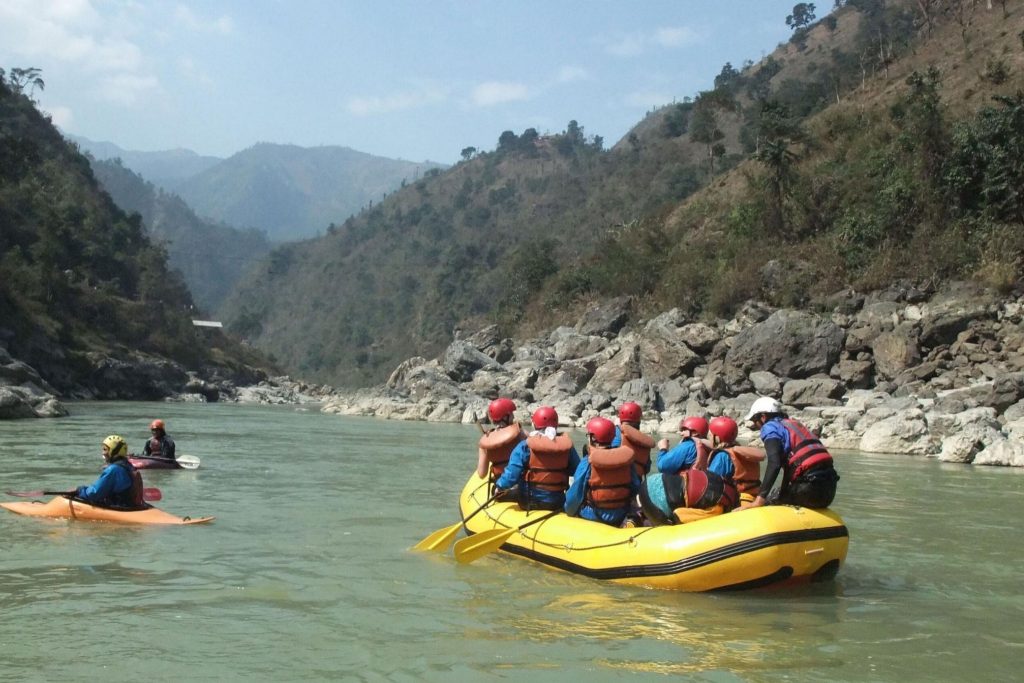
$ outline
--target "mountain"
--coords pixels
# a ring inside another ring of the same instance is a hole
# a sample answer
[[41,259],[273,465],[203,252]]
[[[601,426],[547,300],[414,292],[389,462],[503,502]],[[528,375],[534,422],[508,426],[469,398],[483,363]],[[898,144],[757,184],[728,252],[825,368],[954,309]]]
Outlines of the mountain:
[[325,237],[278,248],[245,278],[224,305],[229,326],[275,356],[292,372],[347,386],[380,383],[398,362],[415,355],[434,356],[450,342],[453,329],[498,322],[502,334],[523,336],[577,318],[583,306],[594,300],[629,294],[642,313],[676,307],[689,317],[730,315],[752,297],[780,306],[828,308],[828,296],[843,288],[866,289],[901,280],[933,282],[971,276],[1005,289],[1019,284],[1024,256],[1024,171],[1018,161],[1024,153],[1024,63],[1019,29],[1024,9],[996,3],[993,10],[970,0],[926,4],[907,0],[847,0],[819,21],[797,27],[791,40],[757,63],[723,66],[713,89],[653,111],[609,151],[574,120],[558,135],[503,131],[493,152],[481,153],[445,171],[434,171],[329,230]]
[[140,151],[126,150],[111,142],[98,142],[79,136],[65,134],[66,138],[76,143],[81,151],[86,152],[99,161],[120,159],[123,165],[160,187],[172,188],[178,183],[202,172],[222,161],[219,157],[200,155],[191,150],[179,149],[160,151]]
[[256,230],[243,230],[201,219],[176,195],[159,189],[116,160],[92,161],[92,169],[98,180],[120,208],[127,212],[140,214],[144,225],[152,236],[166,248],[170,266],[180,272],[199,307],[207,314],[216,313],[226,295],[231,291],[245,270],[268,253],[272,247],[265,234]]
[[[0,343],[10,355],[32,366],[46,382],[68,395],[104,398],[161,398],[172,383],[181,391],[188,369],[201,377],[241,378],[257,376],[252,365],[265,364],[260,355],[215,330],[199,331],[192,325],[193,301],[179,274],[169,269],[165,250],[149,238],[138,215],[127,216],[100,187],[86,158],[38,111],[16,78],[6,79],[0,71]],[[17,362],[6,367],[17,374]]]
[[414,181],[428,171],[443,167],[431,162],[417,163],[374,156],[344,147],[326,146],[307,148],[291,145],[259,143],[173,186],[174,190],[201,215],[241,227],[254,227],[264,231],[272,240],[279,241],[307,238],[324,232],[331,223],[340,222],[405,184]]

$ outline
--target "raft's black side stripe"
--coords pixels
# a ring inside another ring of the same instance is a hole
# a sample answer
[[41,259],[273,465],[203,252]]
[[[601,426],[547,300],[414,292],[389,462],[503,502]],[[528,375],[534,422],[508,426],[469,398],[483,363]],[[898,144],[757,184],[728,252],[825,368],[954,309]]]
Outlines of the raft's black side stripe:
[[672,562],[650,565],[625,566],[597,569],[576,564],[560,558],[554,558],[543,553],[507,543],[501,546],[501,550],[567,571],[603,580],[670,575],[678,574],[759,550],[777,545],[844,537],[849,536],[846,526],[836,526],[828,528],[780,532],[746,540],[703,553]]

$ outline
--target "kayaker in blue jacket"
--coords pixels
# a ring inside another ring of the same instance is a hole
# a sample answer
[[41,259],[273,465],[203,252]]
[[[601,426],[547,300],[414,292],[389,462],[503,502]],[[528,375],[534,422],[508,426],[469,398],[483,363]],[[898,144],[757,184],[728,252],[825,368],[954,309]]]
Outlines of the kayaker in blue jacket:
[[525,441],[520,442],[511,453],[508,463],[495,485],[497,490],[507,490],[518,487],[519,505],[525,509],[540,509],[557,510],[563,507],[565,500],[565,492],[569,485],[569,478],[579,465],[580,458],[569,437],[558,430],[558,417],[554,407],[542,406],[532,413],[532,421],[534,428]]
[[116,435],[109,435],[102,443],[102,452],[104,460],[107,464],[97,480],[91,485],[78,487],[75,492],[75,498],[103,507],[131,509],[141,509],[145,507],[143,500],[143,485],[141,476],[127,460],[128,448],[123,438]]
[[155,419],[150,423],[151,438],[145,442],[143,453],[143,457],[176,460],[174,441],[166,434],[164,421],[160,419]]
[[706,437],[708,430],[708,422],[705,418],[697,416],[691,416],[683,419],[679,426],[680,440],[678,444],[668,451],[669,439],[661,439],[658,444],[659,453],[656,466],[658,472],[670,474],[678,474],[693,467],[697,462],[699,453],[697,439]]
[[634,497],[639,491],[641,478],[633,462],[633,451],[627,447],[611,447],[615,432],[615,426],[609,419],[598,417],[587,422],[588,446],[588,455],[583,458],[575,471],[573,482],[566,496],[564,509],[568,515],[616,526],[621,525],[629,511]]

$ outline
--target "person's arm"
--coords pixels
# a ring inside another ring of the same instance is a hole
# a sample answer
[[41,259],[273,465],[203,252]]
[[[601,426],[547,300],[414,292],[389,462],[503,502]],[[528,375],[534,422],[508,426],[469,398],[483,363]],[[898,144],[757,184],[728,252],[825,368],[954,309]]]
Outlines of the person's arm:
[[117,481],[117,470],[122,469],[118,466],[108,465],[93,484],[86,486],[81,486],[76,489],[76,497],[89,502],[101,502],[110,496],[114,491]]
[[590,472],[590,467],[588,459],[583,459],[579,464],[575,472],[572,484],[566,494],[564,510],[569,516],[577,516],[584,499],[586,485],[589,480]]
[[487,477],[489,465],[486,453],[482,447],[478,447],[478,460],[476,472],[478,477],[482,479]]
[[764,505],[782,468],[784,460],[784,447],[781,438],[768,438],[763,441],[767,457],[767,462],[764,476],[759,494],[750,506],[755,507]]
[[174,441],[169,437],[166,434],[162,442],[162,451],[163,457],[173,460],[176,458],[176,447]]
[[146,439],[142,452],[143,456],[148,457],[152,457],[151,446],[151,439]]
[[657,464],[657,471],[663,473],[669,473],[674,474],[679,472],[693,464],[696,459],[696,448],[692,441],[688,439],[682,441],[669,451],[659,456]]
[[501,489],[509,489],[517,485],[521,479],[529,456],[529,452],[526,441],[522,441],[515,447],[510,455],[510,459],[501,476],[495,484],[496,488]]
[[631,487],[631,498],[639,494],[642,483],[642,479],[640,475],[635,468],[632,468]]

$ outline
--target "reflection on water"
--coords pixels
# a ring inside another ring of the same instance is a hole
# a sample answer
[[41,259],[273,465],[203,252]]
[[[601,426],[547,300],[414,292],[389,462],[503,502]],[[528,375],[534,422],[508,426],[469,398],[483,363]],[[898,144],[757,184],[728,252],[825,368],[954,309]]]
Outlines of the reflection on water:
[[528,677],[530,682],[586,680],[849,681],[1015,680],[1024,608],[1016,574],[1021,558],[1016,527],[1024,481],[1019,471],[944,465],[929,460],[848,453],[838,456],[842,478],[837,506],[852,534],[848,560],[834,583],[726,594],[684,594],[602,583],[497,553],[465,566],[446,556],[408,550],[430,532],[458,521],[457,495],[475,462],[476,431],[473,427],[342,418],[288,408],[113,403],[74,405],[70,419],[0,423],[0,490],[58,489],[93,480],[100,464],[95,446],[106,433],[123,433],[138,451],[152,417],[162,416],[181,450],[203,459],[196,471],[146,471],[146,485],[162,489],[161,507],[177,515],[217,515],[207,527],[125,527],[0,515],[0,605],[0,680],[253,680],[482,681]]

